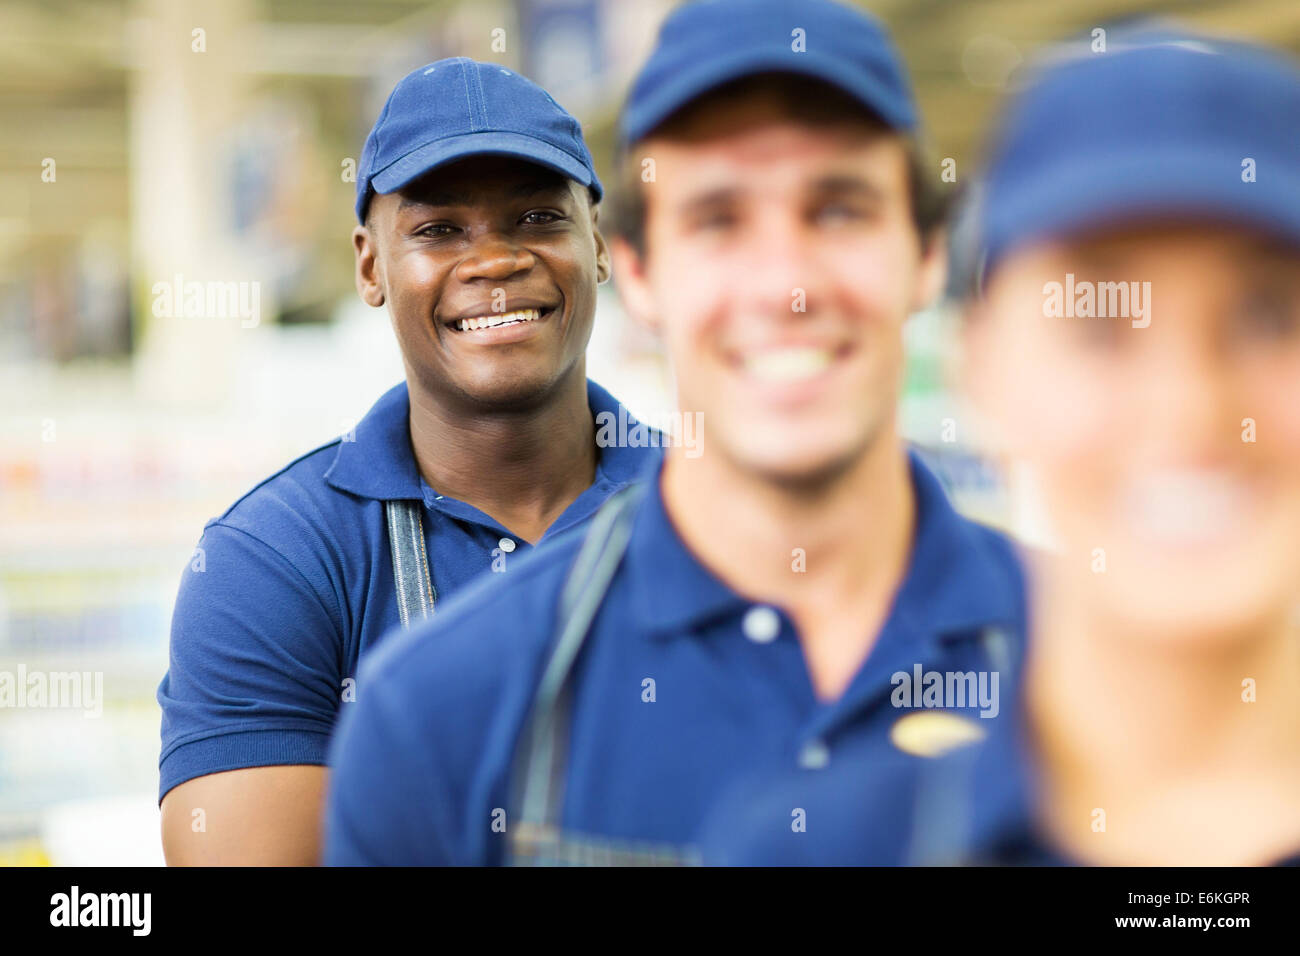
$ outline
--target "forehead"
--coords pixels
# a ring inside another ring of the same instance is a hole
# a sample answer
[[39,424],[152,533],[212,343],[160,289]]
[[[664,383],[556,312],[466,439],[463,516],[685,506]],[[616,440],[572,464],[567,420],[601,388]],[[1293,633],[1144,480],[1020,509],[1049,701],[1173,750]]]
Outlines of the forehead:
[[676,201],[693,194],[725,187],[733,194],[752,193],[774,198],[787,193],[797,194],[832,182],[841,188],[858,182],[884,194],[895,192],[901,197],[908,187],[906,143],[900,136],[850,118],[828,123],[808,123],[757,105],[718,117],[719,123],[690,129],[683,135],[664,136],[648,141],[637,156],[656,160],[656,185],[645,191],[652,205],[657,194]]
[[389,195],[399,212],[415,207],[485,204],[541,197],[553,199],[572,198],[583,188],[559,173],[531,162],[504,156],[483,155],[470,157],[436,168]]
[[1295,269],[1300,266],[1300,248],[1259,229],[1235,224],[1185,217],[1169,216],[1132,224],[1093,228],[1070,236],[1033,242],[1008,256],[1005,266],[1008,271],[1064,265],[1083,267],[1168,267],[1185,271],[1189,282],[1195,281],[1196,271],[1185,267],[1193,257],[1201,263],[1216,263],[1227,269],[1240,271],[1277,265]]

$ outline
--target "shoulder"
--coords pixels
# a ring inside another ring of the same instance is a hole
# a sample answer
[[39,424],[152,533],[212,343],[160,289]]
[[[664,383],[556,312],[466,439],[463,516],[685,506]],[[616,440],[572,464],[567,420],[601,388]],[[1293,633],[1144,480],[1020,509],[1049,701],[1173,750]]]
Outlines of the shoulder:
[[297,593],[313,603],[319,602],[333,618],[343,619],[346,597],[357,580],[359,562],[376,547],[370,536],[382,533],[382,522],[374,523],[373,533],[360,518],[362,501],[329,485],[324,477],[334,460],[339,441],[334,440],[305,453],[255,485],[221,514],[207,522],[195,550],[206,574],[185,576],[181,598],[194,598],[201,594],[227,603],[232,599],[252,607],[261,599],[272,603],[259,608],[259,614],[271,613],[277,606],[301,608],[287,599]]
[[337,458],[341,439],[334,439],[303,454],[262,480],[204,526],[200,548],[233,548],[239,553],[277,555],[325,594],[346,587],[345,577],[356,574],[358,559],[375,551],[377,536],[383,532],[383,522],[363,518],[368,506],[378,509],[379,502],[362,498],[333,486],[327,475]]
[[1019,592],[1024,588],[1024,565],[1020,547],[1007,532],[958,511],[951,501],[954,487],[983,488],[994,480],[988,463],[972,454],[910,445],[909,454],[918,491],[936,498],[941,494],[943,500],[936,510],[951,513],[951,520],[944,522],[953,536],[954,545],[968,553],[968,557],[993,576],[985,583]]
[[986,557],[989,567],[1007,587],[1017,590],[1023,590],[1025,585],[1024,556],[1020,546],[1007,532],[968,517],[962,517],[971,545]]
[[233,502],[222,514],[208,522],[242,530],[271,528],[279,521],[310,518],[335,509],[339,493],[326,482],[325,475],[334,461],[341,439],[336,438],[301,455],[259,482]]

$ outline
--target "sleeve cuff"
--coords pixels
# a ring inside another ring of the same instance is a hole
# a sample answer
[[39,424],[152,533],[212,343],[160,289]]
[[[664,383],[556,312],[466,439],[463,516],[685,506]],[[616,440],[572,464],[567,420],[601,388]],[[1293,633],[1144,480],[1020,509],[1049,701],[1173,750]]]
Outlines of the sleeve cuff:
[[280,765],[325,765],[330,733],[296,729],[243,731],[201,738],[176,747],[160,763],[159,803],[173,787],[197,777],[231,770]]

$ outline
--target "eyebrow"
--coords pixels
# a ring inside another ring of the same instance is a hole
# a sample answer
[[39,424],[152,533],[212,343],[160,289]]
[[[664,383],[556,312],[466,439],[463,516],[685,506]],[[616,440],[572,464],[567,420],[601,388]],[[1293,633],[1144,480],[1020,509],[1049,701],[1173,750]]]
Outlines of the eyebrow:
[[1243,258],[1247,258],[1250,262],[1267,268],[1283,267],[1293,267],[1300,255],[1300,247],[1272,237],[1252,237],[1247,248],[1243,250]]
[[[809,186],[807,191],[814,194],[842,194],[851,193],[864,195],[873,200],[880,200],[883,196],[883,191],[874,183],[857,175],[836,173],[823,176],[813,181]],[[743,190],[731,185],[727,184],[707,189],[697,194],[687,197],[680,205],[685,208],[701,207],[723,205],[736,200],[743,194]]]
[[859,193],[868,195],[873,198],[882,198],[883,192],[876,183],[856,175],[848,174],[831,174],[813,181],[812,190],[819,193]]
[[741,195],[743,191],[729,184],[710,188],[702,192],[688,196],[679,205],[683,208],[689,209],[694,207],[722,205],[733,201]]
[[[440,207],[472,204],[474,193],[427,192],[417,196],[402,195],[397,209],[399,213],[412,208]],[[507,193],[508,197],[514,199],[529,198],[540,193],[565,190],[566,183],[552,180],[531,180],[515,184]]]

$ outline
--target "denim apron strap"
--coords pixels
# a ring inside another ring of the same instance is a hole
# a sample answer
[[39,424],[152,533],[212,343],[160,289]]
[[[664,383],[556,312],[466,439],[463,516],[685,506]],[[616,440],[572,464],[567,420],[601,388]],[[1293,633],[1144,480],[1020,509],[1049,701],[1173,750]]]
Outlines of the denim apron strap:
[[401,626],[405,629],[411,626],[413,617],[416,623],[433,615],[436,598],[428,562],[421,515],[422,503],[414,500],[397,499],[384,502]]
[[592,863],[603,854],[593,845],[588,852],[575,852],[573,843],[566,848],[559,836],[560,811],[562,807],[571,696],[566,682],[628,545],[636,504],[645,488],[637,483],[616,493],[597,511],[565,583],[560,599],[556,631],[559,635],[544,669],[533,705],[520,737],[511,773],[515,814],[510,825],[510,861],[514,865],[544,865],[560,863]]
[[[905,852],[904,866],[966,866],[978,864],[971,854],[974,835],[971,831],[975,764],[980,746],[974,745],[926,762],[920,771],[909,841]],[[1013,686],[1017,676],[1008,633],[998,627],[986,627],[981,631],[980,644],[991,669],[1010,679]]]

